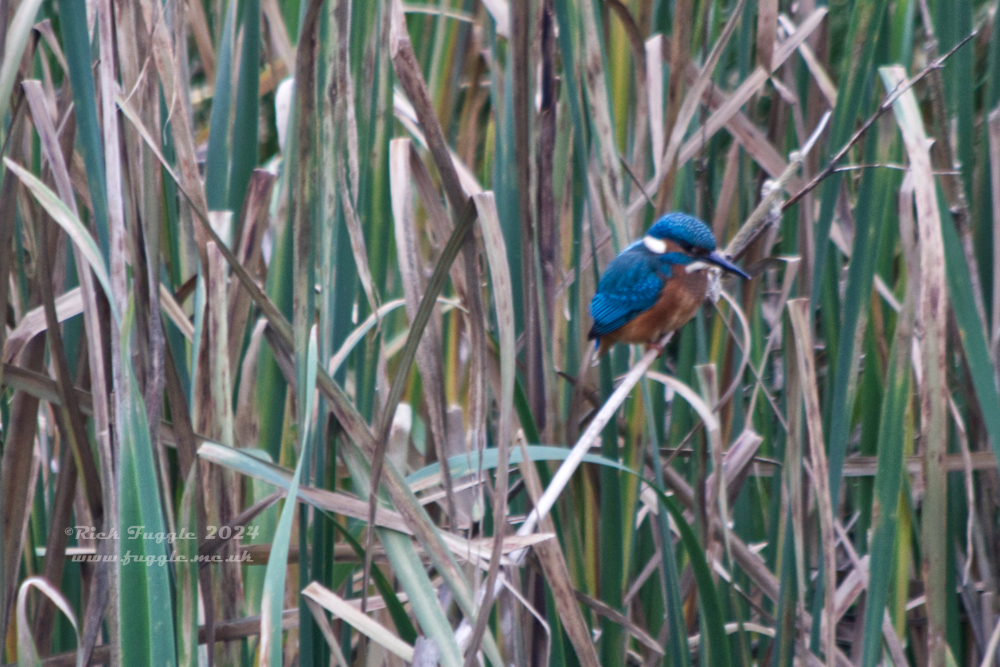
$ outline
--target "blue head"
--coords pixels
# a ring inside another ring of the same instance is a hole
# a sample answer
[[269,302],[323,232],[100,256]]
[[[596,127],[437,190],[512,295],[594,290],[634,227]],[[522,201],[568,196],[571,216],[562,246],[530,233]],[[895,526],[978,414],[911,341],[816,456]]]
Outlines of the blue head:
[[678,212],[672,212],[664,215],[648,230],[647,235],[664,241],[671,241],[679,245],[685,254],[704,253],[710,253],[716,250],[716,242],[712,233],[708,226],[700,220],[687,214]]
[[[716,241],[709,227],[702,221],[688,214],[676,212],[666,214],[651,226],[643,240],[643,244],[649,251],[662,255],[672,263],[689,263],[695,261],[700,261],[716,265],[725,270],[749,279],[748,275],[716,251]],[[680,262],[672,261],[676,257]]]

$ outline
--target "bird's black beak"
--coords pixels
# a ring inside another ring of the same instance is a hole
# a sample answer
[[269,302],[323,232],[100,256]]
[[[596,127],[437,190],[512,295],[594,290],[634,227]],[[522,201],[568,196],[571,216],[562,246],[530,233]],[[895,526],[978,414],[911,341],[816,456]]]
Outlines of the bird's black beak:
[[752,277],[750,276],[717,251],[713,251],[704,260],[715,265],[727,271],[738,275],[747,280],[748,280]]

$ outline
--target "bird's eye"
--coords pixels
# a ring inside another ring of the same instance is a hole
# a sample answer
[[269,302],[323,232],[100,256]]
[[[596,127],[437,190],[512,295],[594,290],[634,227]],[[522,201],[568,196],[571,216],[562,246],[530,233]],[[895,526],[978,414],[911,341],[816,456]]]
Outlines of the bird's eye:
[[679,244],[683,251],[689,254],[692,250],[692,246],[690,243],[686,242],[680,242]]

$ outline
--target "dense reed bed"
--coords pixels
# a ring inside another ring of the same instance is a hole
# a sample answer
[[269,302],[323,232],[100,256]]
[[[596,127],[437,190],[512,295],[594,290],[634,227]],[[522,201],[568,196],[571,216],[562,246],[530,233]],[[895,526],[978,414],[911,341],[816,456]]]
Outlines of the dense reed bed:
[[[0,516],[0,635],[6,664],[435,666],[1000,665],[1000,479],[1000,104],[998,3],[977,0],[441,0],[426,5],[392,0],[0,0],[0,350]],[[699,216],[752,279],[722,278],[695,318],[667,342],[664,354],[621,345],[594,364],[588,305],[606,263],[669,209]]]

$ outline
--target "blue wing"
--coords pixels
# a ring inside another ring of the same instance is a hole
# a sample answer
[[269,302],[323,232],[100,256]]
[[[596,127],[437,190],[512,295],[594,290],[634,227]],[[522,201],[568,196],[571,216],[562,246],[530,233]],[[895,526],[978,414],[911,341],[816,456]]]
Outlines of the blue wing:
[[592,339],[601,337],[623,326],[636,316],[655,304],[670,272],[669,265],[663,265],[641,249],[630,246],[607,266],[590,305],[590,310],[594,323],[588,337]]

